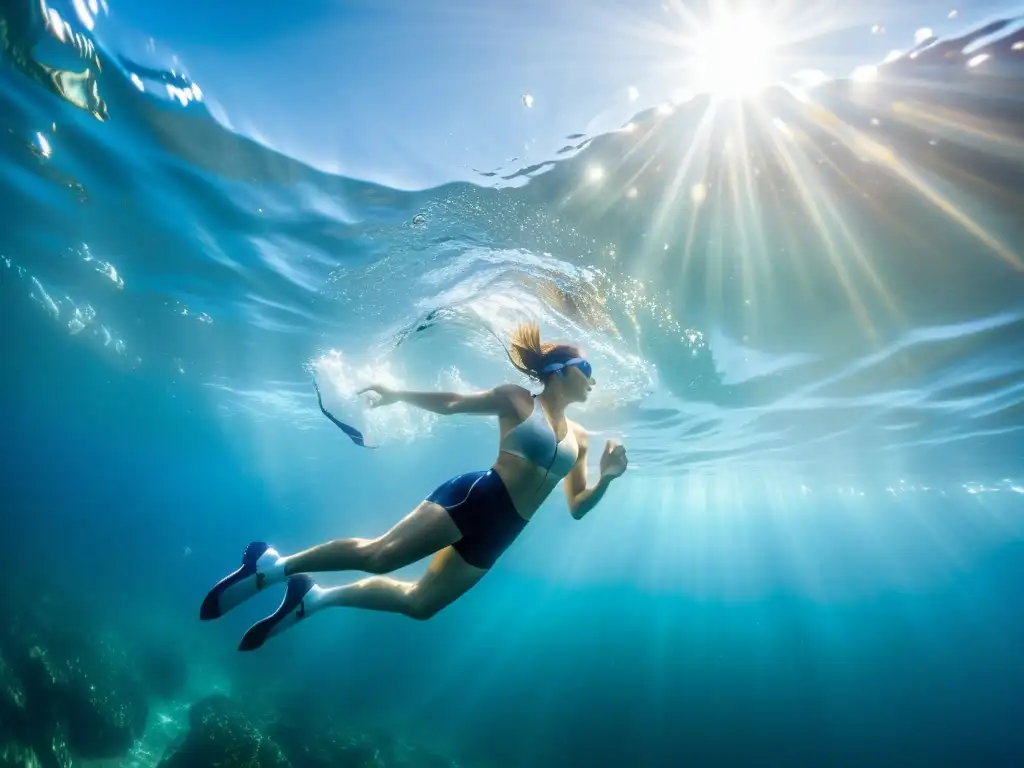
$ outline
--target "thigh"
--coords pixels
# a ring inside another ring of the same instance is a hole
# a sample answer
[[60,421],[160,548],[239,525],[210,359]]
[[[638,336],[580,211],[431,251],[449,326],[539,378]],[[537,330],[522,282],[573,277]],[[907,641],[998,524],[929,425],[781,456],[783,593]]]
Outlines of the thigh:
[[377,540],[378,545],[385,556],[407,564],[414,562],[437,552],[461,539],[462,534],[446,509],[434,502],[424,501]]
[[436,554],[430,563],[426,572],[416,584],[412,597],[421,611],[428,616],[439,611],[465,593],[480,581],[489,571],[466,563],[460,554],[452,547],[448,546]]

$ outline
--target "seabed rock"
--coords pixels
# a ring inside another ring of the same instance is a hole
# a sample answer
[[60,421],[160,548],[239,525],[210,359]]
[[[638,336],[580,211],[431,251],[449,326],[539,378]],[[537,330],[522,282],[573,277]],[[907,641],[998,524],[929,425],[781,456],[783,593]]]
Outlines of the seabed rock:
[[160,768],[198,768],[202,766],[218,766],[222,768],[291,768],[291,764],[275,741],[265,736],[234,702],[222,695],[214,695],[196,702],[189,711],[190,728],[182,743],[172,750],[160,764]]
[[125,756],[145,729],[148,712],[147,694],[137,674],[132,657],[113,634],[82,631],[60,607],[44,600],[37,604],[9,611],[0,635],[0,766],[67,768],[74,758],[115,758]]
[[100,760],[102,765],[133,765],[171,768],[457,768],[456,763],[440,753],[412,745],[386,731],[368,731],[350,725],[322,706],[312,706],[301,691],[266,699],[212,695],[199,699],[188,709],[188,728],[166,747],[169,721],[164,714],[148,724],[151,700],[177,708],[186,681],[187,663],[182,656],[143,644],[133,650],[114,633],[101,630],[89,613],[49,599],[18,606],[0,605],[6,620],[0,626],[0,768],[76,768]]

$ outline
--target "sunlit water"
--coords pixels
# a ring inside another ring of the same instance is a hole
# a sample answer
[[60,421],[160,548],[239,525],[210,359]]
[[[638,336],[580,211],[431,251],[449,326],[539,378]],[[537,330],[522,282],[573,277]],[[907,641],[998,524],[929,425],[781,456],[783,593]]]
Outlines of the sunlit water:
[[[198,451],[199,442],[168,425],[201,422],[235,452],[231,466],[265,489],[265,523],[236,525],[229,510],[162,520],[158,557],[188,572],[185,606],[250,537],[275,536],[286,549],[338,534],[341,508],[359,536],[384,528],[446,476],[491,462],[494,426],[469,419],[443,420],[403,407],[367,412],[353,393],[373,380],[408,388],[475,389],[515,378],[498,339],[520,319],[538,320],[546,336],[581,343],[594,364],[598,387],[576,416],[599,438],[620,437],[630,450],[631,469],[587,528],[569,530],[557,499],[507,557],[507,577],[545,583],[551,602],[578,588],[572,622],[591,627],[605,615],[645,615],[619,591],[634,588],[653,602],[675,594],[710,627],[681,660],[666,646],[679,618],[658,602],[647,641],[618,644],[627,656],[645,648],[661,666],[650,689],[624,672],[631,698],[659,690],[647,708],[664,723],[675,678],[700,707],[696,678],[727,700],[732,666],[771,675],[771,643],[795,643],[758,597],[786,593],[825,603],[942,585],[1022,534],[1024,375],[1024,121],[1024,35],[1016,18],[951,39],[919,35],[918,46],[884,62],[865,61],[839,81],[805,70],[743,102],[683,89],[608,132],[570,134],[562,150],[524,165],[511,155],[450,184],[413,192],[319,171],[236,132],[199,85],[164,62],[131,60],[102,42],[107,6],[53,3],[44,14],[30,2],[3,0],[0,273],[13,400],[8,448],[29,433],[39,445],[24,460],[57,451],[67,475],[121,486],[136,472],[133,510],[219,458],[165,458],[84,468],[105,438],[122,458],[151,437],[116,422],[154,420],[142,404],[169,410],[156,431]],[[821,685],[844,690],[835,720],[853,729],[856,679],[832,636],[871,619],[838,615],[810,619]],[[541,603],[500,631],[492,612],[465,653],[491,646],[480,632],[503,632],[535,649],[556,633]],[[317,410],[309,376],[317,375],[331,407],[366,431],[379,450],[363,453],[328,426]],[[508,750],[514,739],[463,701],[457,710]],[[505,581],[472,605],[520,604],[518,581]],[[210,468],[211,509],[235,508]],[[32,414],[46,402],[73,426]],[[51,533],[67,524],[49,510],[39,530]],[[78,447],[46,448],[67,428]],[[588,676],[581,661],[564,673],[578,685]],[[743,651],[730,621],[757,647]],[[537,764],[527,750],[505,764]],[[562,737],[552,755],[584,737]],[[552,677],[551,656],[533,662]],[[156,754],[159,735],[136,756]],[[596,723],[614,717],[597,703]],[[514,108],[535,109],[529,92]],[[642,717],[624,731],[643,735]],[[87,375],[63,360],[95,366]]]

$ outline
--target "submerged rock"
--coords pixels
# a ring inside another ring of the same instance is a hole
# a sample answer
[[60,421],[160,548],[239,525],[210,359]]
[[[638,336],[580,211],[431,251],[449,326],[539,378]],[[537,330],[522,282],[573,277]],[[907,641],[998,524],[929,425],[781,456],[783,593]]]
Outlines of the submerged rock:
[[0,733],[11,729],[13,725],[23,719],[26,703],[25,692],[20,680],[8,664],[1,647],[0,649]]
[[196,702],[190,709],[189,730],[183,742],[160,763],[160,768],[198,768],[202,766],[218,766],[222,768],[293,768],[277,743],[259,730],[234,702],[222,695],[214,695]]
[[382,760],[379,746],[367,734],[337,725],[317,728],[301,723],[278,721],[268,728],[269,732],[281,746],[294,768],[383,768],[388,764]]
[[126,754],[135,740],[143,734],[148,716],[147,694],[138,677],[130,653],[111,635],[103,635],[81,644],[78,652],[59,659],[63,682],[61,693],[63,709],[62,718],[67,730],[69,747],[77,756],[94,758],[117,757]]
[[27,692],[15,670],[8,662],[0,647],[0,768],[70,768],[73,762],[61,724],[39,719],[30,707]]
[[369,730],[346,724],[328,710],[310,705],[297,705],[293,702],[279,707],[277,719],[264,730],[279,744],[294,768],[458,768],[458,764],[449,757],[420,745],[414,745],[385,730]]
[[[134,653],[117,636],[95,628],[95,618],[66,604],[39,600],[23,606],[0,605],[6,620],[0,624],[0,768],[70,768],[94,759],[129,764],[132,750],[143,755],[159,754],[172,732],[144,734],[149,712],[149,695],[170,700],[186,685],[186,660],[175,651],[143,645]],[[233,700],[219,694],[199,700],[189,708],[187,732],[165,751],[159,768],[452,768],[456,764],[444,755],[409,744],[386,731],[369,731],[355,727],[323,703],[311,700],[305,691],[288,695],[264,684]]]
[[12,768],[16,766],[35,765],[39,762],[33,748],[25,742],[23,731],[25,724],[25,693],[20,681],[7,663],[2,651],[0,649],[0,768]]
[[76,632],[78,626],[63,609],[44,602],[8,612],[9,620],[0,631],[0,654],[4,659],[0,697],[1,732],[13,729],[20,743],[36,751],[37,763],[19,757],[15,765],[65,766],[71,763],[71,756],[83,758],[115,758],[124,756],[145,728],[148,711],[146,691],[139,680],[132,657],[113,635],[92,631]]

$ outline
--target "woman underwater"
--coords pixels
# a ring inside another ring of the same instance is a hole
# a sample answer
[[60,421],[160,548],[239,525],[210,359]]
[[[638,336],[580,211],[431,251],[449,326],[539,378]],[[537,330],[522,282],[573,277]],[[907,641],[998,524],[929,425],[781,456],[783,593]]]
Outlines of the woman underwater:
[[[473,414],[498,415],[501,438],[498,458],[490,469],[459,475],[440,486],[402,520],[380,537],[336,539],[284,558],[265,542],[251,542],[244,552],[240,568],[222,580],[206,596],[199,615],[204,620],[217,618],[262,590],[286,580],[286,594],[278,610],[252,626],[241,639],[240,650],[254,650],[276,635],[323,608],[344,606],[399,613],[420,620],[428,619],[475,586],[510,545],[561,480],[572,517],[582,519],[600,501],[611,482],[627,470],[627,458],[623,446],[609,439],[600,460],[600,480],[587,487],[587,432],[564,416],[568,405],[585,401],[594,384],[591,365],[573,345],[542,344],[536,324],[522,324],[514,331],[508,355],[515,368],[544,385],[539,396],[518,385],[506,384],[475,394],[400,391],[376,384],[361,391],[375,394],[374,408],[402,402],[439,414]],[[344,586],[321,589],[307,573],[353,570],[377,574]],[[415,582],[404,582],[385,576],[433,554],[427,572]]]

